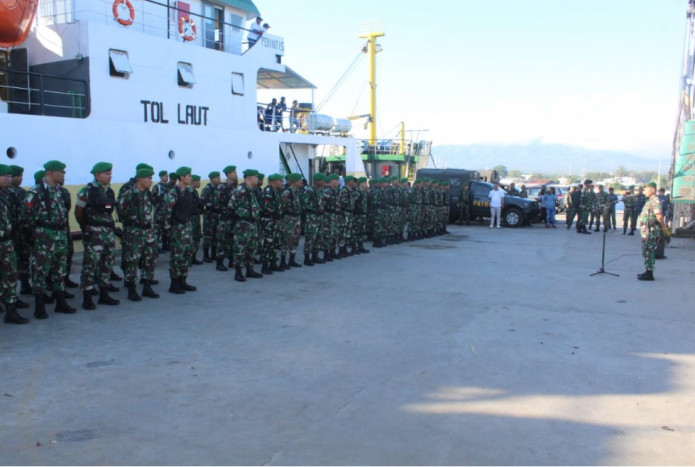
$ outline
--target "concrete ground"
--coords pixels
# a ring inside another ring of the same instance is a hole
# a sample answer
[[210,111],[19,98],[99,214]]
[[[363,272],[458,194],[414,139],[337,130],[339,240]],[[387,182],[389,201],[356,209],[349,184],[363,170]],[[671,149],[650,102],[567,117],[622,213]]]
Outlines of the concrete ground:
[[582,235],[560,228],[489,229],[486,224],[467,227],[449,226],[450,235],[378,249],[367,254],[241,283],[233,281],[233,272],[217,273],[212,264],[194,267],[188,280],[200,290],[180,297],[167,293],[166,257],[158,265],[160,299],[131,303],[120,291],[121,306],[56,316],[24,326],[0,325],[0,464],[23,465],[113,464],[376,465],[512,465],[695,465],[695,241],[675,238],[666,250],[668,258],[657,263],[654,282],[638,282],[634,276],[643,270],[639,238],[610,232],[606,237],[606,271],[621,275],[599,274],[602,234]]

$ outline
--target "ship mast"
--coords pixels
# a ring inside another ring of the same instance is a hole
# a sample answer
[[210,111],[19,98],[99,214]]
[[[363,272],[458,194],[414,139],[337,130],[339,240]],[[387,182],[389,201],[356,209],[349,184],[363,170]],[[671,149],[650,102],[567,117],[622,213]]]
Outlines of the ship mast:
[[368,123],[369,129],[369,146],[373,147],[376,146],[376,136],[377,134],[376,123],[376,53],[381,50],[377,46],[377,38],[386,35],[382,32],[371,32],[358,37],[367,39],[367,52],[369,59],[369,75],[370,97],[370,107]]

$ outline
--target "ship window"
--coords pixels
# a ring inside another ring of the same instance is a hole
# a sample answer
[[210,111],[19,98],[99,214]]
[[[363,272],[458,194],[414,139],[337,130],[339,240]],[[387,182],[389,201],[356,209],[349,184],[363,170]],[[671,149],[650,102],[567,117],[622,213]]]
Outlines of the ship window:
[[177,66],[178,68],[178,82],[179,86],[191,87],[197,82],[193,73],[193,68],[191,64],[183,62],[179,62]]
[[109,62],[110,74],[111,76],[127,78],[132,72],[132,68],[129,62],[129,58],[127,52],[118,50],[110,49],[109,52]]
[[241,73],[236,73],[232,72],[232,91],[233,95],[238,95],[242,96],[245,94],[244,75]]

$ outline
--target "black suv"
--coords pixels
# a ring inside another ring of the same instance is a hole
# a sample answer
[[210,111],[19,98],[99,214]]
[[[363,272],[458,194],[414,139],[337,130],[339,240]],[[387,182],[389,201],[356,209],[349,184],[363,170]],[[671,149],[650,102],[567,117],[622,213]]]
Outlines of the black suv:
[[[482,176],[479,171],[460,169],[420,169],[417,173],[417,178],[427,178],[450,182],[451,199],[450,222],[458,219],[459,213],[458,204],[463,185],[469,185],[469,210],[471,220],[480,217],[489,218],[491,214],[489,194],[493,187],[492,183],[481,180]],[[507,195],[504,200],[504,207],[502,213],[502,220],[506,226],[515,227],[538,220],[540,211],[538,203],[534,199],[530,199]],[[499,176],[495,171],[491,171],[486,178],[491,178],[493,182],[499,180]]]

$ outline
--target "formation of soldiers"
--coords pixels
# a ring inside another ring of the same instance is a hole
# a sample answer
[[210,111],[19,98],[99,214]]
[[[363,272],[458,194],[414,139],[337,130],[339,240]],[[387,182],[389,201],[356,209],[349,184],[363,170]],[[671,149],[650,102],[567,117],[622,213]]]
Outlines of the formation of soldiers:
[[[5,323],[25,324],[29,321],[16,310],[31,307],[18,296],[29,293],[34,296],[34,319],[49,318],[45,305],[56,303],[55,312],[71,314],[78,311],[66,301],[75,296],[66,289],[80,287],[83,295],[81,308],[92,311],[99,305],[115,306],[121,303],[109,294],[120,290],[111,282],[123,279],[115,273],[117,235],[122,239],[121,264],[129,301],[160,298],[152,286],[159,283],[154,277],[157,258],[162,251],[169,251],[170,294],[182,294],[197,290],[187,281],[190,265],[214,262],[218,271],[235,270],[235,279],[240,282],[302,266],[296,258],[300,237],[304,236],[303,265],[310,266],[370,252],[363,245],[370,238],[376,248],[446,233],[450,200],[447,183],[426,179],[416,180],[411,187],[407,179],[394,177],[375,178],[368,182],[366,177],[346,176],[341,184],[339,175],[316,173],[308,185],[300,174],[271,174],[264,185],[265,176],[254,169],[245,169],[240,183],[234,165],[224,167],[224,182],[219,171],[209,173],[210,182],[199,194],[200,178],[188,167],[181,167],[175,172],[159,171],[160,182],[153,186],[154,168],[144,163],[137,166],[135,175],[122,186],[117,195],[111,187],[112,163],[98,162],[91,170],[94,179],[79,190],[75,202],[74,217],[80,227],[84,253],[79,285],[70,279],[73,245],[69,222],[72,201],[69,191],[64,188],[66,164],[55,160],[45,163],[44,170],[34,173],[35,185],[29,190],[22,189],[23,167],[0,165],[0,291]],[[203,261],[196,257],[202,240]],[[254,264],[263,264],[259,273],[254,270]],[[138,276],[142,291],[137,290]]]
[[[581,185],[572,188],[566,199],[567,204],[567,230],[571,227],[574,218],[578,217],[576,225],[577,233],[589,234],[592,226],[595,226],[594,231],[599,233],[602,219],[604,232],[612,229],[617,231],[616,213],[616,205],[619,200],[612,187],[605,191],[603,185],[599,185],[596,191],[592,180],[588,179]],[[624,204],[623,219],[623,235],[634,235],[637,225],[637,218],[647,200],[642,187],[639,188],[638,193],[634,193],[634,186],[630,186],[627,192],[623,193],[622,200]]]

